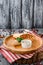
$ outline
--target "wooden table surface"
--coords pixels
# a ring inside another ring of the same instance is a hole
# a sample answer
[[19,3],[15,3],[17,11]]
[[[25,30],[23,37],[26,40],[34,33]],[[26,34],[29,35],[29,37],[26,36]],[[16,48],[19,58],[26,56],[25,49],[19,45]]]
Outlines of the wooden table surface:
[[[0,65],[19,65],[19,64],[16,63],[12,64],[10,64],[0,53]],[[2,45],[3,38],[0,38],[0,45]],[[41,31],[39,33],[43,32],[43,30],[39,30]],[[42,65],[43,65],[43,61],[41,61]],[[8,35],[12,34],[10,33],[12,31],[8,32],[11,34]],[[26,64],[21,64],[21,65],[25,65]],[[27,65],[29,65],[28,63]],[[31,65],[32,65],[32,64],[31,63]]]

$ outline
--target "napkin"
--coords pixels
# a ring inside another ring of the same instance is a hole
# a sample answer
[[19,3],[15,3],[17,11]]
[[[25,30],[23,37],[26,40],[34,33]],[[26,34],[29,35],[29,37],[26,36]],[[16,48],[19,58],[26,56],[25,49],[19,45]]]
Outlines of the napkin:
[[30,54],[26,54],[22,55],[23,54],[18,54],[14,53],[14,54],[5,48],[3,44],[1,47],[0,45],[0,53],[6,58],[9,63],[12,63],[19,59],[24,58],[24,59],[28,59],[32,57],[35,53]]

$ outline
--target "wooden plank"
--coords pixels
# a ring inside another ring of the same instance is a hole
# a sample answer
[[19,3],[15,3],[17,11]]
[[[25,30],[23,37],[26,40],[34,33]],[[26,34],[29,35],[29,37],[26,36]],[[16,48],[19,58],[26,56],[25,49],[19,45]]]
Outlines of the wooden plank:
[[22,27],[25,28],[31,28],[32,26],[32,12],[33,4],[33,0],[22,0]]
[[43,0],[34,0],[34,26],[37,28],[42,28],[43,26]]
[[12,29],[16,29],[20,28],[21,22],[21,0],[10,0],[11,7],[10,5],[11,9],[10,11],[11,13],[11,27]]
[[0,38],[0,45],[2,45],[3,40],[4,39]]
[[0,28],[4,28],[2,29],[6,28],[9,28],[8,23],[9,25],[9,0],[0,0]]
[[0,53],[0,65],[10,65],[2,55]]

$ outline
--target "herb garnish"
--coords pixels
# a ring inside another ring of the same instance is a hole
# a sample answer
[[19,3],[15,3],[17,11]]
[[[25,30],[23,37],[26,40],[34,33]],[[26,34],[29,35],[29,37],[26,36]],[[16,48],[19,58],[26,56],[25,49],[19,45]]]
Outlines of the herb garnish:
[[18,37],[15,39],[19,42],[21,42],[21,40],[24,40],[22,38]]

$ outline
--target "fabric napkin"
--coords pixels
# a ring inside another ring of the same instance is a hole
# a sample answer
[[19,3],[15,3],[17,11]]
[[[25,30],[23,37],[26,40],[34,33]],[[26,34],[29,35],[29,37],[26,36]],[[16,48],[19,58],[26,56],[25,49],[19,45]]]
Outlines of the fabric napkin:
[[18,54],[14,53],[14,54],[8,50],[2,45],[0,48],[0,53],[7,59],[9,63],[12,63],[19,59],[23,58],[28,59],[32,57],[35,53],[30,54],[26,54],[22,55],[23,54]]
[[0,53],[6,58],[9,63],[12,63],[16,61],[17,60],[22,58],[27,59],[31,58],[34,54],[38,52],[43,51],[43,45],[41,48],[35,52],[31,54],[27,54],[21,55],[23,54],[18,54],[14,53],[14,54],[8,50],[2,45],[0,48]]

